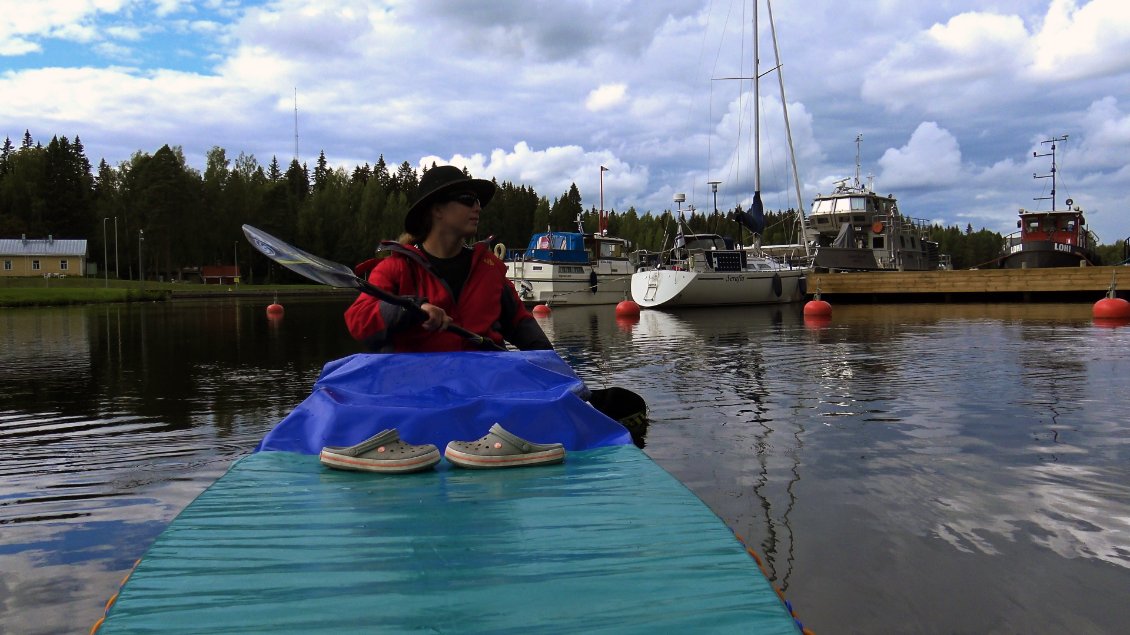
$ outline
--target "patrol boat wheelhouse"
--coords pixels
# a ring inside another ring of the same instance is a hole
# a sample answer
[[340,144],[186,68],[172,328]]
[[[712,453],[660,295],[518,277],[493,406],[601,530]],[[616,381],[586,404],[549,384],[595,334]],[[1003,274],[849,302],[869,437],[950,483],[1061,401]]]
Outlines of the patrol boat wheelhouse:
[[634,268],[629,261],[628,254],[630,246],[628,240],[605,235],[560,231],[533,234],[526,249],[507,259],[507,276],[513,282],[520,297],[526,304],[578,305],[615,304],[627,298],[629,293],[629,284]]
[[1019,209],[1018,230],[1005,238],[1000,264],[1001,268],[1035,268],[1072,267],[1097,264],[1097,256],[1094,250],[1099,241],[1095,235],[1085,228],[1085,219],[1082,210],[1069,197],[1065,202],[1067,210],[1056,210],[1056,143],[1067,139],[1067,135],[1040,142],[1051,145],[1051,152],[1043,155],[1034,152],[1032,156],[1052,156],[1052,169],[1049,175],[1033,175],[1034,178],[1052,178],[1050,196],[1035,198],[1035,200],[1052,200],[1052,211],[1032,211]]
[[945,259],[939,252],[938,244],[929,239],[930,223],[923,219],[915,219],[901,213],[893,195],[883,196],[875,193],[872,178],[865,187],[860,180],[859,144],[863,138],[857,135],[856,173],[853,181],[840,180],[831,194],[817,194],[807,221],[808,233],[816,238],[818,245],[813,265],[820,270],[936,270]]

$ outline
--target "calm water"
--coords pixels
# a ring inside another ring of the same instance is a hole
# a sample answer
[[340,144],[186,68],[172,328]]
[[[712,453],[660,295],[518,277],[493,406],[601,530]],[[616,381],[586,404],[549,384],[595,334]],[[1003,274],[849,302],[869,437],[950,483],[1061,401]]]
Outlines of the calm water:
[[[820,633],[1117,633],[1130,621],[1130,428],[1126,411],[1130,386],[1130,329],[1093,326],[1088,305],[840,306],[828,326],[805,325],[799,307],[647,312],[636,322],[617,322],[612,307],[562,308],[540,321],[560,352],[593,386],[621,385],[643,394],[652,409],[645,451],[691,488],[758,551],[806,624]],[[324,362],[357,351],[340,318],[350,298],[289,303],[282,321],[268,321],[261,299],[0,311],[0,633],[85,633],[126,571],[174,516],[306,395]]]

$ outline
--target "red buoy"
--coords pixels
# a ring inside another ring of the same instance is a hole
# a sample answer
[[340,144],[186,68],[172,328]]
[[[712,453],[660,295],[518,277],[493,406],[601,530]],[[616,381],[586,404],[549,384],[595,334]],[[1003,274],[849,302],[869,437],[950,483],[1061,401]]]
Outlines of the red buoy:
[[266,312],[268,316],[279,316],[283,315],[284,311],[283,306],[277,303],[272,303],[266,308]]
[[832,322],[830,315],[806,315],[803,318],[803,322],[805,327],[812,330],[822,330],[828,328]]
[[1124,299],[1116,297],[1106,297],[1096,302],[1093,306],[1093,317],[1097,319],[1130,319],[1130,302]]
[[638,317],[640,314],[640,308],[638,304],[631,300],[623,300],[616,305],[615,314],[618,317]]
[[830,317],[832,313],[832,308],[830,304],[823,300],[819,299],[819,294],[815,299],[808,301],[803,308],[803,314],[807,317]]
[[552,311],[547,304],[540,304],[533,307],[532,312],[535,316],[545,316],[549,315]]

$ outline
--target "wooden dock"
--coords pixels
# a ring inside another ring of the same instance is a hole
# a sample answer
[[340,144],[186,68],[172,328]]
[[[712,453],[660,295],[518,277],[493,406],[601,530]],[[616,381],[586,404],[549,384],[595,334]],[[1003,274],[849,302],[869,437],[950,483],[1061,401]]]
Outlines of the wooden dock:
[[929,302],[1000,301],[1095,301],[1104,297],[1115,275],[1118,297],[1130,299],[1130,267],[1122,266],[1067,268],[860,272],[815,273],[808,276],[807,291],[810,296],[819,291],[822,298],[853,302],[918,301]]

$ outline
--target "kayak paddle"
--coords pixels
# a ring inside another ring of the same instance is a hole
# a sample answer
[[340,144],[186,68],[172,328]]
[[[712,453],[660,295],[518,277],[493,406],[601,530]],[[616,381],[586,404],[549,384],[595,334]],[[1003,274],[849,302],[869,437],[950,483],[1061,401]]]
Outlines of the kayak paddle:
[[[356,275],[352,269],[345,265],[324,259],[304,251],[252,226],[245,224],[242,228],[247,238],[257,250],[277,263],[311,280],[337,288],[354,288],[391,304],[402,307],[418,317],[427,318],[427,314],[411,299],[393,294],[377,287]],[[485,349],[501,351],[507,350],[489,339],[453,324],[446,329]]]

